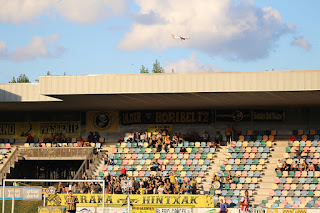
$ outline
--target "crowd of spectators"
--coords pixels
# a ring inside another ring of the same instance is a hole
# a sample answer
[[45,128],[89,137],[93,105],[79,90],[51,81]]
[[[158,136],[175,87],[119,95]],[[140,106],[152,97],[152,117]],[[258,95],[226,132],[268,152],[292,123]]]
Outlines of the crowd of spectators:
[[[209,133],[206,130],[201,138],[197,132],[187,132],[184,136],[180,132],[176,133],[172,136],[170,136],[167,130],[164,129],[157,132],[151,134],[147,132],[130,132],[127,138],[126,142],[129,143],[134,142],[138,143],[138,147],[142,147],[144,143],[148,143],[148,148],[156,148],[156,152],[163,152],[167,153],[170,148],[177,148],[179,143],[181,146],[180,152],[182,153],[186,152],[186,147],[182,146],[183,142],[188,141],[193,142],[197,141],[202,142],[211,142],[209,146],[211,148],[217,148],[220,144],[222,140],[222,136],[219,130],[214,137],[210,137]],[[122,143],[125,139],[120,137],[119,142]]]
[[[109,175],[104,178],[106,188],[105,189],[105,193],[112,194],[197,194],[197,186],[196,181],[192,178],[177,178],[176,174],[173,172],[164,177],[156,176],[151,176],[147,178],[133,178],[135,177],[128,178],[126,175],[126,171],[124,166],[121,170],[121,175],[113,177]],[[82,183],[74,183],[71,190],[75,193],[86,193],[90,194],[102,192],[102,187],[100,183],[96,182],[86,182]],[[83,180],[96,180],[101,179],[98,177],[89,177],[85,172],[82,177]],[[122,185],[122,181],[126,181],[126,185]],[[60,190],[58,185],[58,192],[64,192]]]
[[299,172],[306,171],[316,171],[316,167],[312,162],[306,163],[306,159],[308,155],[308,152],[300,151],[299,147],[298,149],[297,147],[295,154],[292,164],[288,164],[287,162],[283,162],[279,159],[277,163],[277,167],[276,167],[275,171],[301,171]]

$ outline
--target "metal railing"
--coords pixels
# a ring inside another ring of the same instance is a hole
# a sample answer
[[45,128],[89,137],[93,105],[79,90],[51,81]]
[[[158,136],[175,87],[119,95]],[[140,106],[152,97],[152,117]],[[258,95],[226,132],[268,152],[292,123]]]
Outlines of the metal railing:
[[86,159],[87,155],[93,152],[93,148],[91,147],[20,147],[19,150],[21,156],[28,160],[57,160],[70,159],[68,160],[75,159]]
[[93,152],[92,152],[88,154],[86,158],[83,162],[75,175],[73,179],[75,180],[79,180],[83,178],[82,177],[83,173],[87,171],[87,170],[91,168],[89,167],[95,164],[97,159],[97,156],[94,155]]
[[19,153],[17,147],[15,147],[11,149],[11,153],[5,161],[4,159],[4,162],[0,169],[0,182],[2,185],[2,180],[6,178],[8,172],[9,174],[10,172],[11,167],[14,167],[16,161],[17,163],[18,159]]

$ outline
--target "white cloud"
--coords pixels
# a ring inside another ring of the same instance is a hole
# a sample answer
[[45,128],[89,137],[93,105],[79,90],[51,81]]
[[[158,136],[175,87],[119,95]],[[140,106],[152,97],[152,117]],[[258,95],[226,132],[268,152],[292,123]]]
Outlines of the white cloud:
[[307,51],[309,51],[311,47],[311,45],[309,43],[304,37],[301,36],[296,38],[291,42],[291,46],[296,46],[301,48]]
[[86,24],[90,23],[95,22],[101,19],[118,14],[124,13],[126,6],[126,0],[57,0],[0,0],[0,22],[4,22],[19,23],[26,21],[30,21],[34,20],[38,18],[42,15],[59,15],[71,22],[81,23]]
[[31,39],[30,43],[24,46],[17,47],[13,51],[9,52],[7,48],[7,42],[1,41],[0,42],[0,59],[5,60],[10,60],[16,62],[26,61],[31,60],[38,58],[51,58],[60,56],[64,51],[65,49],[57,44],[56,41],[60,38],[60,34],[54,34],[46,37],[36,36]]
[[[233,0],[168,0],[136,0],[137,5],[141,7],[137,17],[151,17],[151,21],[149,20],[141,21],[141,19],[134,18],[134,23],[131,29],[119,43],[118,48],[130,51],[146,48],[161,50],[169,48],[189,48],[208,53],[210,55],[221,55],[228,58],[250,60],[266,57],[275,45],[279,37],[294,30],[294,25],[283,23],[280,12],[275,9],[270,7],[260,8],[252,1],[240,1],[240,4]],[[191,40],[183,41],[173,40],[171,36],[172,32],[178,36],[190,36]]]
[[172,72],[173,69],[175,73],[200,72],[217,72],[224,71],[219,68],[218,68],[213,65],[204,65],[200,63],[196,54],[192,54],[188,59],[183,59],[179,61],[175,62],[168,62],[164,67],[165,72],[169,72],[168,73]]

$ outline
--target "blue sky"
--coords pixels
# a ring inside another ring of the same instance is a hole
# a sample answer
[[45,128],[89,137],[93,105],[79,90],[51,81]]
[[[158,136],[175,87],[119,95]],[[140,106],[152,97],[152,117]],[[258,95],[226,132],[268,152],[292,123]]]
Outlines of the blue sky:
[[[132,73],[139,73],[141,65],[151,68],[153,63],[157,58],[167,72],[198,72],[231,71],[294,70],[302,70],[319,69],[320,47],[320,29],[319,25],[320,15],[318,11],[320,7],[320,1],[316,0],[303,1],[299,0],[257,0],[253,1],[229,0],[90,0],[0,0],[0,65],[1,83],[6,83],[23,72],[33,82],[48,71],[55,75],[111,74]],[[181,41],[171,37],[172,32],[178,36],[190,36],[189,40]]]

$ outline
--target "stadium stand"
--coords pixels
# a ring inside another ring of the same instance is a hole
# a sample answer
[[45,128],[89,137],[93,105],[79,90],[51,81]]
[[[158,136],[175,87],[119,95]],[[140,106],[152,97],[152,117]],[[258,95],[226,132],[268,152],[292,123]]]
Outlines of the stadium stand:
[[319,131],[312,130],[308,131],[300,130],[294,130],[287,147],[286,146],[286,151],[283,155],[283,159],[279,163],[279,168],[275,171],[276,175],[272,189],[269,194],[269,198],[262,203],[267,207],[282,208],[297,208],[299,207],[304,208],[319,207],[320,203],[319,199],[320,195],[319,191],[320,189],[320,167],[319,165],[320,151]]
[[270,131],[256,131],[248,130],[245,135],[239,135],[239,136],[237,141],[232,141],[228,146],[228,151],[226,154],[226,158],[220,167],[220,171],[216,175],[220,177],[220,184],[217,185],[213,184],[212,189],[209,193],[219,196],[219,200],[223,199],[231,206],[236,206],[239,202],[245,191],[248,190],[250,196],[252,196],[257,188],[269,156],[270,150],[273,146],[274,138],[276,134],[276,130]]

